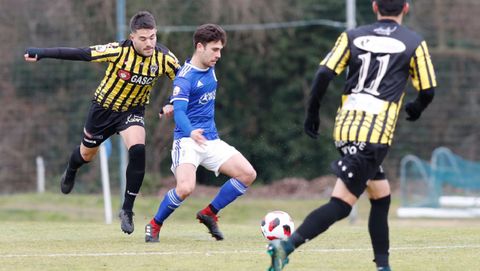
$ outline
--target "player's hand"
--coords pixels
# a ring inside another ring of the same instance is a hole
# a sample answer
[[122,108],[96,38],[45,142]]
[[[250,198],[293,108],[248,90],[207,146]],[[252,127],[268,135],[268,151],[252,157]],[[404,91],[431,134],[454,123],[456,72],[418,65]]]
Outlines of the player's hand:
[[318,130],[319,130],[320,120],[318,115],[314,116],[307,114],[307,116],[304,122],[304,130],[307,135],[314,139],[316,139],[318,136],[319,135]]
[[24,55],[25,61],[30,62],[35,62],[39,60],[38,56],[39,52],[39,49],[37,48],[27,48]]
[[159,117],[160,119],[165,116],[165,117],[169,118],[173,116],[174,109],[173,105],[169,104],[166,104],[161,110],[159,114]]
[[406,120],[411,121],[416,121],[420,117],[423,110],[419,107],[417,103],[413,102],[407,102],[405,106],[405,111],[406,111],[408,115],[406,118]]
[[202,129],[195,129],[190,133],[190,137],[199,145],[202,146],[206,145],[207,140],[203,135],[204,130]]

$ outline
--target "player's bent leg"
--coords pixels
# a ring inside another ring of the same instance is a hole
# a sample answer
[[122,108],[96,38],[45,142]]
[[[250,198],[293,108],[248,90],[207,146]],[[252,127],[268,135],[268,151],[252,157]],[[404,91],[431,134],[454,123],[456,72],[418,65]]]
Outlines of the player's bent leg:
[[206,226],[213,237],[217,240],[223,240],[224,238],[223,233],[219,230],[217,213],[237,198],[245,193],[248,186],[252,184],[256,177],[256,172],[248,161],[241,154],[237,152],[219,167],[218,171],[228,176],[232,177],[222,186],[217,194],[209,205],[197,213],[197,219]]
[[156,214],[146,226],[145,229],[145,242],[159,242],[159,233],[164,221],[184,202],[177,194],[175,189],[171,189],[165,194],[164,198],[161,203]]
[[216,214],[237,198],[245,193],[249,185],[253,183],[256,177],[256,172],[246,158],[241,153],[236,153],[219,167],[219,172],[231,177],[221,188],[209,206],[212,212]]
[[219,171],[221,173],[236,179],[243,183],[245,186],[249,186],[255,181],[257,174],[255,170],[248,160],[240,153],[236,153],[220,166]]
[[217,221],[218,223],[218,218],[217,214],[218,210],[213,208],[212,204],[209,204],[208,206],[201,210],[197,212],[196,217],[199,221],[199,223],[201,223],[205,225],[212,237],[219,241],[224,239],[224,235],[223,234],[220,230]]
[[70,157],[67,167],[62,175],[61,180],[61,185],[60,183],[62,193],[68,194],[72,191],[75,182],[75,178],[77,171],[83,164],[87,163],[92,160],[96,153],[97,153],[98,147],[88,148],[82,144],[76,147],[73,151]]
[[292,252],[307,241],[313,239],[328,229],[334,223],[348,216],[357,198],[352,194],[349,191],[342,180],[338,179],[329,202],[311,212],[295,232],[290,237],[283,241],[270,244],[268,252],[272,258],[272,265],[269,270],[282,270],[284,265],[281,264],[287,257]]
[[177,184],[176,188],[168,191],[165,195],[154,217],[145,227],[145,242],[159,242],[159,232],[164,222],[183,202],[193,191],[195,187],[196,167],[192,164],[184,163],[186,164],[180,164],[175,170]]
[[[178,195],[179,199],[183,200],[187,198],[193,191],[195,187],[196,179],[196,166],[192,164],[188,163],[184,163],[178,165],[175,170],[175,174],[177,182],[177,185],[175,190]],[[207,228],[210,234],[217,240],[223,240],[223,235],[220,231],[217,224],[218,218],[216,215],[204,209],[196,213],[196,217],[200,223],[204,224]]]

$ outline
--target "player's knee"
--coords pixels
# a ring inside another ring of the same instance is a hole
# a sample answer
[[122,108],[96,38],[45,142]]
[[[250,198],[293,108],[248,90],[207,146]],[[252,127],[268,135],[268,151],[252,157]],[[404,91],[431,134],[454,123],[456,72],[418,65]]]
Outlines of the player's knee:
[[195,188],[195,187],[194,183],[193,185],[185,183],[180,183],[178,184],[177,185],[175,191],[179,197],[183,200],[192,194]]
[[145,160],[145,145],[143,144],[138,144],[131,146],[128,151],[129,153],[129,157],[132,159],[136,159]]
[[333,197],[331,197],[330,202],[330,204],[332,204],[336,207],[337,213],[337,220],[340,220],[348,216],[350,213],[352,209],[352,206],[339,198]]
[[134,165],[135,169],[140,170],[145,170],[145,145],[143,144],[137,144],[132,146],[131,146],[128,151],[129,155],[129,165]]
[[243,173],[241,178],[239,178],[242,182],[244,185],[249,186],[254,182],[257,176],[257,173],[253,167],[248,167],[250,168],[246,169],[244,173]]
[[257,176],[257,172],[256,171],[252,166],[249,171],[247,173],[247,177],[249,181],[249,184],[248,185],[252,184],[255,180]]
[[370,201],[372,208],[383,209],[389,209],[391,201],[391,195],[387,195],[387,196],[381,198],[375,199],[370,199]]
[[80,148],[80,153],[82,158],[85,162],[89,162],[93,160],[96,155],[98,151],[98,148]]

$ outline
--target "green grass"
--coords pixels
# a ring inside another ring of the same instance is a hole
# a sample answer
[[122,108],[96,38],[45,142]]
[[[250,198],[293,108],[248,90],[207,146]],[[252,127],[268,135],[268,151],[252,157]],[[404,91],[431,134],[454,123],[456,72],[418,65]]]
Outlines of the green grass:
[[[101,196],[87,195],[73,195],[65,196],[56,194],[30,195],[0,196],[0,270],[187,270],[265,270],[269,264],[269,258],[265,251],[266,242],[261,235],[259,227],[260,220],[267,211],[278,209],[289,212],[298,226],[303,218],[314,208],[320,205],[325,200],[294,200],[242,198],[221,213],[220,224],[226,238],[223,242],[214,241],[194,218],[196,211],[208,203],[208,198],[190,198],[166,222],[161,232],[160,243],[150,244],[144,243],[143,228],[156,210],[160,199],[151,197],[141,197],[137,200],[135,221],[136,231],[131,235],[125,235],[120,230],[117,218],[110,226],[103,223],[103,200]],[[399,220],[394,217],[395,205],[391,217],[391,263],[394,270],[478,270],[478,258],[480,247],[480,220]],[[362,199],[359,204],[359,220],[352,225],[345,221],[340,222],[290,256],[290,263],[284,270],[374,270],[366,222],[368,203]],[[118,198],[113,203],[114,208],[119,206]]]

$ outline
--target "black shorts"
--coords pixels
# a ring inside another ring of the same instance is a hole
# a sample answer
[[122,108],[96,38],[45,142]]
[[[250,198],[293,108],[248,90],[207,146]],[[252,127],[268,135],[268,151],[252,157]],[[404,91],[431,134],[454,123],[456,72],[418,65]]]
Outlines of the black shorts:
[[375,144],[363,142],[349,142],[337,141],[335,143],[337,150],[341,153],[342,157],[336,161],[332,162],[331,166],[334,172],[346,185],[350,192],[358,198],[365,191],[368,180],[381,180],[385,179],[385,175],[381,165],[388,151],[389,146],[385,144]]
[[94,102],[92,102],[85,124],[84,131],[84,136],[82,141],[83,145],[89,148],[98,147],[104,141],[114,134],[122,131],[131,126],[135,125],[144,127],[144,106],[136,107],[124,112],[118,112],[106,109]]

